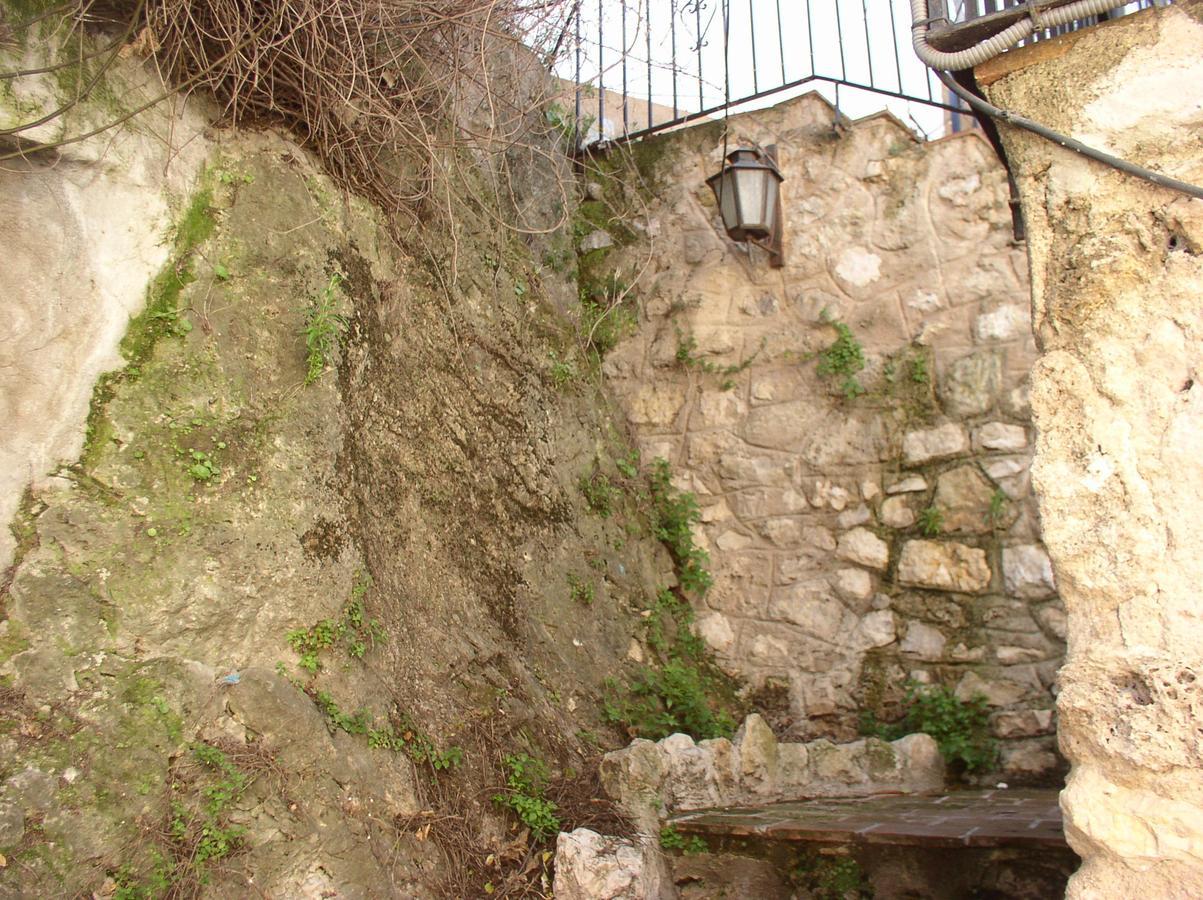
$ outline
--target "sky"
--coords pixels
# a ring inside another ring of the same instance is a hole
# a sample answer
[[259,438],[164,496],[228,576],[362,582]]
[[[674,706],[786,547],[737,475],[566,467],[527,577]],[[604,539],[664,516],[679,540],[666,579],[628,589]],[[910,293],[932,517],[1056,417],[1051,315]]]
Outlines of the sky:
[[[909,30],[910,13],[908,0],[726,0],[729,23],[728,65],[731,97],[738,100],[815,74],[924,99],[941,97],[941,87],[912,53]],[[622,92],[624,73],[622,48],[626,48],[625,75],[628,95],[670,107],[675,104],[684,113],[721,105],[724,97],[723,0],[606,0],[581,0],[581,82],[598,85],[599,76],[608,90]],[[944,132],[943,110],[845,86],[838,89],[838,107],[853,119],[887,107],[921,134],[935,138]],[[829,83],[813,82],[790,92],[773,95],[738,109],[770,105],[807,90],[818,90],[835,103],[837,89]],[[556,72],[571,81],[576,73],[575,35],[570,34]],[[607,107],[606,117],[621,131],[622,111]],[[596,115],[596,98],[590,110]]]

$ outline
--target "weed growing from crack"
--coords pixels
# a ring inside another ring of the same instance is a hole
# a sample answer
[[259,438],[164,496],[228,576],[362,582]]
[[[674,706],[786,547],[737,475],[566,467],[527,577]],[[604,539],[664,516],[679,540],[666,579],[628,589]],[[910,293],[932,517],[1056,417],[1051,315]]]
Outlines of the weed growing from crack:
[[865,361],[862,346],[845,323],[824,317],[824,321],[835,329],[837,336],[835,342],[820,353],[817,371],[820,376],[838,379],[839,388],[846,400],[852,400],[865,393],[865,389],[856,378],[857,374],[865,368]]
[[335,311],[338,305],[338,291],[342,283],[341,275],[334,272],[325,288],[313,298],[309,306],[305,309],[302,333],[305,338],[307,354],[307,371],[304,383],[308,385],[318,380],[327,368],[337,348],[347,325],[346,318]]
[[917,518],[918,527],[923,534],[927,536],[932,537],[939,535],[943,525],[944,519],[942,511],[934,505],[925,508],[920,511]]

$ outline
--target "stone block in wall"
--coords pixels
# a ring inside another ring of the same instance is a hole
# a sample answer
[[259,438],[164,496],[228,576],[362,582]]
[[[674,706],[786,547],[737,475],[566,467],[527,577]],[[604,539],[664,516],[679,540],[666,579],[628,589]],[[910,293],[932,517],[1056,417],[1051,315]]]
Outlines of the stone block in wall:
[[675,427],[677,418],[685,402],[685,386],[660,383],[642,385],[626,399],[627,415],[633,425],[668,430]]
[[789,483],[790,477],[787,471],[788,461],[778,456],[756,451],[743,446],[736,446],[721,455],[718,461],[719,474],[728,489],[782,485]]
[[938,661],[943,658],[947,639],[943,632],[933,626],[917,621],[911,621],[907,623],[905,634],[900,645],[900,651],[925,661]]
[[835,553],[839,558],[875,569],[884,570],[889,563],[889,545],[866,528],[856,528],[840,536]]
[[770,599],[769,614],[771,618],[781,621],[788,621],[802,629],[806,634],[833,644],[844,635],[853,623],[852,616],[840,601],[831,596],[830,588],[825,579],[775,588]]
[[991,716],[990,722],[993,733],[1000,738],[1007,739],[1021,737],[1029,737],[1050,734],[1053,729],[1053,711],[1049,709],[1026,709],[998,712]]
[[988,588],[991,578],[991,571],[983,550],[955,542],[941,542],[921,540],[911,540],[904,545],[898,565],[897,576],[900,584],[910,586],[967,593],[978,593]]
[[909,500],[904,496],[893,496],[886,499],[881,505],[881,523],[889,527],[900,529],[907,528],[914,524],[916,517]]
[[973,465],[963,465],[943,473],[938,477],[934,500],[934,504],[941,514],[941,529],[945,532],[989,533],[998,524],[992,509],[994,488]]
[[1001,766],[1004,776],[1020,782],[1042,779],[1055,772],[1060,767],[1060,761],[1055,751],[1055,743],[1053,738],[1012,741],[1002,745]]
[[1031,331],[1031,319],[1029,310],[1016,304],[1004,304],[988,312],[983,313],[976,318],[974,325],[974,335],[977,340],[984,343],[1009,341],[1027,336]]
[[974,429],[973,444],[977,450],[1017,451],[1026,449],[1028,445],[1026,429],[1022,426],[998,422],[991,422]]
[[637,739],[625,748],[605,754],[599,766],[600,779],[604,790],[635,823],[644,834],[657,833],[659,816],[665,807],[664,783],[668,769],[660,747],[653,741]]
[[872,597],[874,590],[874,580],[871,574],[860,568],[843,568],[834,573],[832,584],[838,595],[847,601],[857,604],[863,603]]
[[964,427],[956,423],[948,423],[934,428],[909,432],[903,439],[903,461],[909,465],[916,465],[936,460],[953,457],[967,453],[970,447],[968,436]]
[[1014,640],[1014,635],[1034,635],[1041,632],[1034,618],[1029,603],[1009,597],[992,596],[980,599],[976,604],[977,618],[988,634],[993,643],[1004,644]]
[[1010,707],[1035,694],[1042,693],[1037,684],[1035,692],[1031,685],[1015,681],[1008,677],[994,676],[988,673],[983,674],[976,671],[969,671],[960,679],[955,690],[956,698],[966,702],[979,695],[985,697],[987,705],[995,707]]
[[1047,553],[1042,545],[1023,545],[1003,548],[1002,563],[1005,586],[1009,594],[1025,599],[1046,599],[1056,594],[1056,588],[1051,563]]
[[996,403],[1002,383],[1002,353],[994,348],[976,352],[962,358],[949,365],[938,382],[938,391],[942,406],[948,415],[958,417],[971,417],[987,413]]
[[891,495],[925,492],[928,487],[928,482],[922,475],[912,474],[890,482],[886,488],[886,494]]
[[924,592],[904,591],[895,596],[892,601],[892,606],[897,613],[908,618],[916,618],[926,622],[946,627],[950,629],[960,629],[968,623],[964,607],[955,599],[943,594]]
[[896,621],[893,613],[888,608],[871,612],[864,616],[857,625],[849,641],[854,648],[861,650],[867,650],[888,646],[896,641]]

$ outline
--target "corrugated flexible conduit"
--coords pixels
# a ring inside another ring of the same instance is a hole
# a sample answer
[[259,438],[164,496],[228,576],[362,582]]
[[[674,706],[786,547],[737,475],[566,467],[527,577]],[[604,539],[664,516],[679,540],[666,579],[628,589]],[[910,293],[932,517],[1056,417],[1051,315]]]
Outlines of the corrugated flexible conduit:
[[928,17],[927,0],[910,0],[912,15],[912,41],[917,56],[929,67],[936,70],[941,82],[978,112],[1033,133],[1054,143],[1123,172],[1198,199],[1203,199],[1203,188],[1162,174],[1088,146],[1039,123],[995,106],[966,90],[943,71],[971,68],[999,55],[1036,31],[1107,11],[1117,5],[1115,0],[1082,0],[1045,12],[1035,12],[996,35],[966,50],[955,52],[938,51],[927,43]]
[[978,44],[964,50],[953,52],[938,51],[927,43],[927,32],[931,21],[928,16],[927,0],[910,0],[912,16],[912,43],[917,56],[930,68],[942,70],[957,70],[975,67],[999,55],[1037,31],[1068,23],[1113,9],[1117,4],[1117,0],[1081,0],[1046,11],[1035,10],[997,34]]

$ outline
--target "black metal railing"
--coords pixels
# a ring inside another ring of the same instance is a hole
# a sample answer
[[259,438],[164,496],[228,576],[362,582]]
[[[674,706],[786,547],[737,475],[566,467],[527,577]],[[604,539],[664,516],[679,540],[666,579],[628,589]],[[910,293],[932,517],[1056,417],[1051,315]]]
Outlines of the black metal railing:
[[569,26],[571,46],[562,53],[556,70],[563,83],[584,143],[640,136],[816,83],[838,102],[866,93],[928,108],[956,109],[944,96],[940,85],[910,51],[908,0],[578,0]]
[[[916,57],[911,49],[909,0],[576,0],[561,43],[555,70],[563,85],[562,102],[577,128],[580,144],[633,138],[741,107],[749,107],[788,92],[818,89],[845,112],[858,116],[886,106],[928,135],[956,129],[967,111]],[[954,30],[993,15],[1016,15],[1017,0],[936,0],[931,0],[933,18],[945,15]],[[1155,0],[1138,0],[1122,9],[1144,8]],[[1091,23],[1084,22],[1058,28],[1055,34]]]

